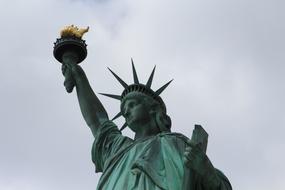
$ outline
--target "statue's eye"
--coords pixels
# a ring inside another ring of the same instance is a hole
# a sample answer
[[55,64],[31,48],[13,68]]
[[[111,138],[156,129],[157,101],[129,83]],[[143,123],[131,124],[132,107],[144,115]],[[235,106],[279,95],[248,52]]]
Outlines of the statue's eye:
[[137,105],[137,101],[135,100],[133,100],[129,102],[128,107],[131,108],[132,108]]
[[135,106],[135,102],[131,102],[129,105],[130,108],[133,108]]

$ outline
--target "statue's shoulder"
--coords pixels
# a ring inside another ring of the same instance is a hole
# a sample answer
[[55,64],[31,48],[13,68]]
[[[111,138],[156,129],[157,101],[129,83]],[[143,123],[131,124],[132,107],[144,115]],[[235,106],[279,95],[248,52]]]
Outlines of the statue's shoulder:
[[159,133],[157,136],[165,138],[177,139],[185,142],[186,143],[189,139],[188,137],[180,133],[172,132],[161,132],[163,133]]

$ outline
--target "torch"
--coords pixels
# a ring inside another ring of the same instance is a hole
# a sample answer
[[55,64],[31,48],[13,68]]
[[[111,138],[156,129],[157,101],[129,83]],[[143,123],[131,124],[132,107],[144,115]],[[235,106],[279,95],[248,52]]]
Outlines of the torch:
[[[89,27],[81,29],[73,25],[70,25],[61,30],[60,35],[61,37],[57,39],[54,45],[53,55],[60,63],[65,64],[78,64],[80,63],[86,58],[87,54],[87,46],[84,39],[82,41],[82,37],[84,33],[88,32],[89,28]],[[66,87],[66,89],[68,93],[72,92],[75,82],[71,74],[72,71],[69,69],[67,69],[65,75],[65,81],[64,83]]]

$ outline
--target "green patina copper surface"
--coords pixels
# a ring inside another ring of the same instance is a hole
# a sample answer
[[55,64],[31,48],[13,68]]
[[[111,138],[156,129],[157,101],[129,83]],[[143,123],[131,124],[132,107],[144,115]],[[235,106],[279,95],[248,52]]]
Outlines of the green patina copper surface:
[[[76,51],[68,51],[68,48],[66,52],[62,54],[62,71],[65,77],[65,87],[68,92],[72,92],[73,88],[76,87],[77,96],[82,114],[95,139],[92,148],[92,159],[96,168],[96,172],[103,172],[97,187],[98,190],[209,190],[232,190],[230,183],[224,174],[213,166],[206,154],[208,135],[201,126],[196,124],[191,140],[181,134],[171,132],[171,119],[167,114],[166,107],[160,95],[165,89],[171,81],[155,91],[151,89],[154,69],[149,78],[146,84],[140,83],[133,64],[133,68],[134,84],[128,85],[110,69],[112,73],[124,88],[122,95],[102,94],[119,100],[121,104],[119,113],[113,119],[123,115],[126,122],[120,130],[109,117],[103,105],[93,91],[85,74],[82,68],[77,64],[79,55]],[[122,135],[121,130],[127,126],[135,133],[134,140]]]
[[187,142],[188,138],[181,134],[177,133],[163,132],[156,135],[137,140],[133,140],[122,135],[113,122],[108,121],[103,124],[93,145],[92,152],[92,159],[96,166],[96,172],[103,172],[103,173],[97,188],[100,189],[112,189],[143,190],[141,189],[152,190],[164,189],[171,190],[188,190],[224,189],[226,190],[231,189],[230,185],[226,177],[218,170],[214,170],[215,174],[220,182],[219,188],[211,188],[211,183],[207,188],[207,182],[199,174],[185,166],[184,157],[185,149],[189,146]]

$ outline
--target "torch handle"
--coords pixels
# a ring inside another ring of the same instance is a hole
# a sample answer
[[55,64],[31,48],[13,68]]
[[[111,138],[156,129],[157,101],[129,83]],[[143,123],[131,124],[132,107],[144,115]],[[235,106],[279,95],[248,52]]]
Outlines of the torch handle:
[[72,75],[72,73],[71,69],[67,69],[64,76],[65,76],[64,86],[65,86],[67,92],[70,93],[72,92],[75,85],[75,81]]
[[[68,93],[70,93],[72,92],[74,87],[76,84],[74,77],[72,76],[72,72],[71,68],[67,66],[67,68],[64,74],[65,78],[64,85],[65,86]],[[63,64],[70,65],[77,64],[78,60],[78,53],[77,53],[73,51],[68,51],[64,53],[62,57]]]

